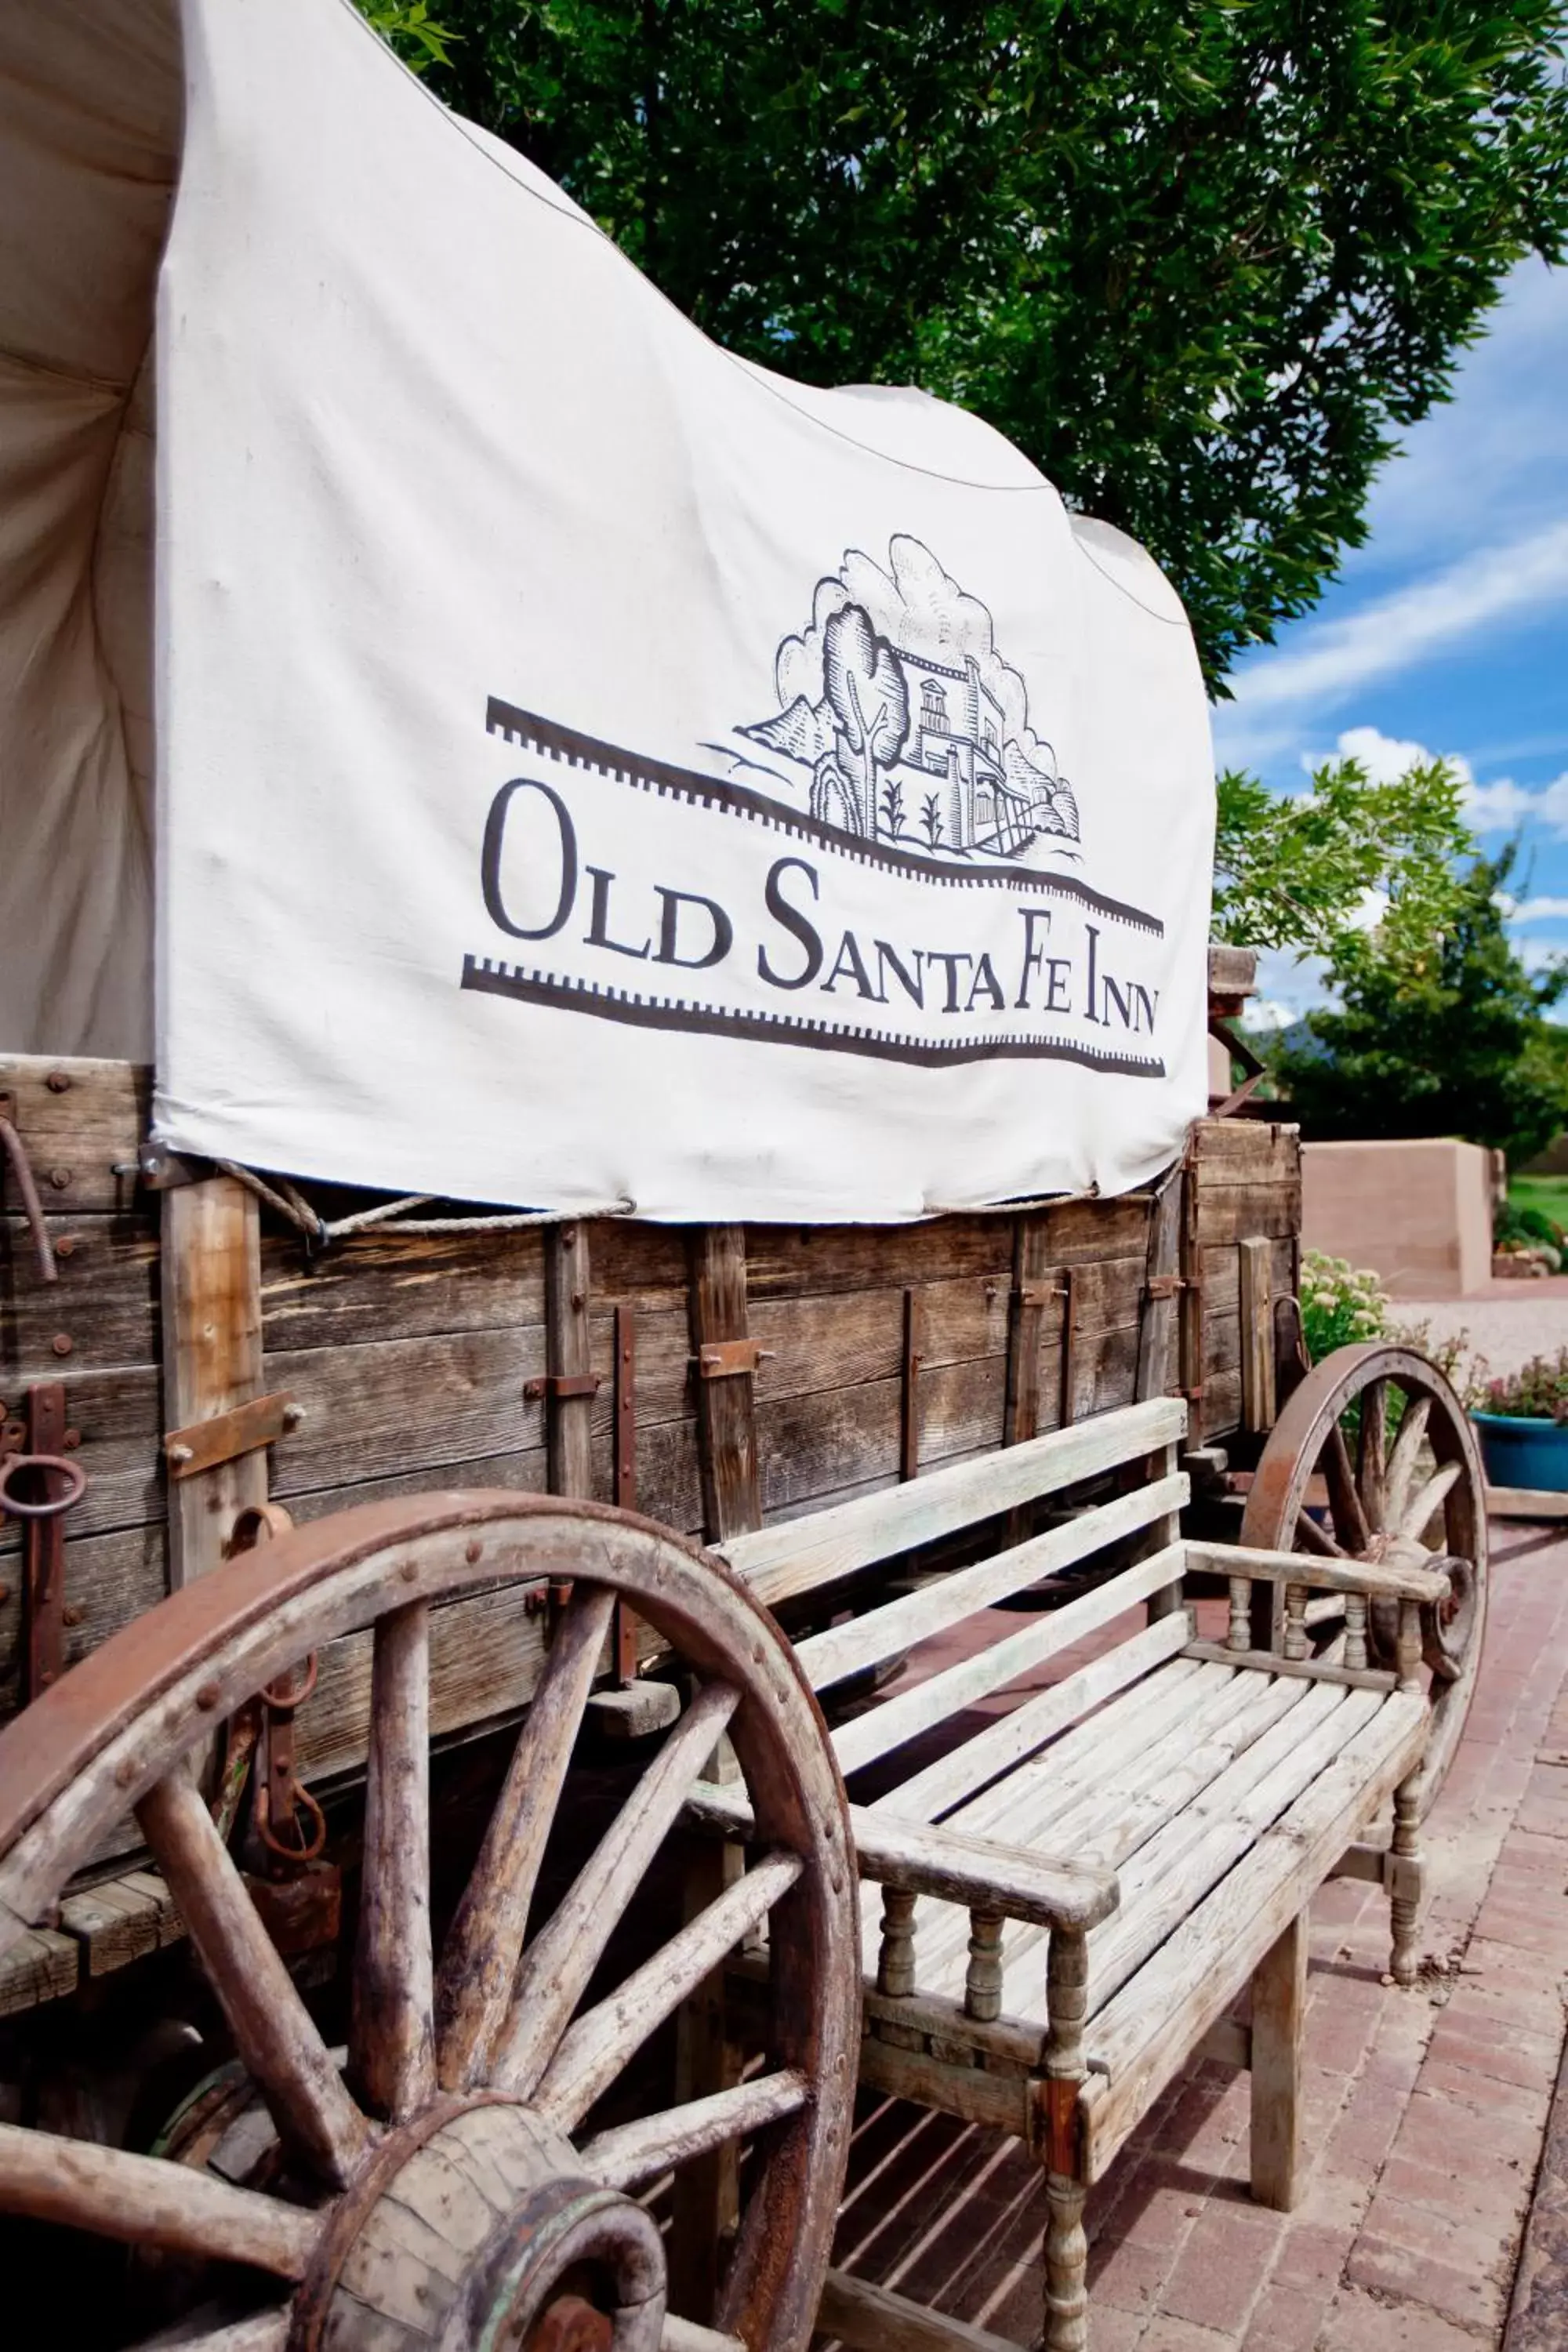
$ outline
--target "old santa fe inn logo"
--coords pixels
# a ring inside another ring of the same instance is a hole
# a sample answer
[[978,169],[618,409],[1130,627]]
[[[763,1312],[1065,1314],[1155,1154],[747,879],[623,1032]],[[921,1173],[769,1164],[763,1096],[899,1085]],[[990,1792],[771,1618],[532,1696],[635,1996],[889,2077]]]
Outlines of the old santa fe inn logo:
[[990,613],[913,537],[894,538],[886,571],[858,550],[816,587],[810,625],[776,649],[777,708],[700,747],[721,775],[643,757],[492,698],[488,730],[532,755],[493,795],[483,835],[479,880],[489,922],[514,946],[465,957],[461,986],[624,1022],[933,1066],[1004,1057],[1059,1059],[1131,1076],[1158,1077],[1159,918],[1094,890],[1081,876],[1080,810],[1049,741],[1033,730],[1026,681],[998,653]]

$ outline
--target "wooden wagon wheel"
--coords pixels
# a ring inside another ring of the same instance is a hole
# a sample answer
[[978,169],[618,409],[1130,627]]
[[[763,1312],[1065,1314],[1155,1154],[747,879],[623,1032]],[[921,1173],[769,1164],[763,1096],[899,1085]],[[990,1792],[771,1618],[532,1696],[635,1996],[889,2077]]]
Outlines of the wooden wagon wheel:
[[[482,1493],[369,1506],[289,1533],[174,1596],[106,1643],[0,1734],[0,1948],[47,1913],[68,1878],[130,1806],[171,1888],[243,2062],[275,2119],[285,2164],[271,2195],[177,2163],[0,2125],[0,2210],[255,2269],[288,2284],[288,2303],[208,2342],[258,2352],[631,2352],[737,2342],[752,2352],[789,2352],[810,2336],[847,2158],[858,2011],[858,1921],[845,1798],[813,1696],[773,1622],[722,1566],[645,1520],[586,1503]],[[347,2066],[336,2064],[261,1924],[189,1769],[215,1727],[312,1649],[374,1627],[363,1883]],[[470,1880],[438,1958],[430,1948],[427,1734],[429,1607],[482,1585],[565,1577],[574,1580]],[[530,1901],[617,1592],[695,1672],[696,1695],[550,1919],[524,1944]],[[772,2019],[764,2070],[732,2089],[598,2131],[591,2113],[649,2035],[767,1916]],[[731,1739],[757,1817],[752,1864],[614,1991],[581,2006],[609,1936],[722,1733]],[[716,2335],[667,2316],[663,2241],[635,2192],[682,2161],[744,2134],[754,2147],[748,2197],[720,2293]]]
[[[1376,1342],[1338,1349],[1311,1369],[1290,1395],[1265,1444],[1247,1498],[1240,1533],[1241,1543],[1328,1557],[1446,1568],[1453,1588],[1449,1601],[1423,1611],[1424,1650],[1434,1722],[1422,1785],[1423,1813],[1435,1799],[1458,1746],[1479,1673],[1486,1622],[1488,1577],[1484,1476],[1472,1426],[1450,1383],[1429,1360],[1404,1347]],[[1393,1665],[1396,1612],[1375,1602],[1368,1613],[1367,1642],[1372,1664]],[[1339,1632],[1343,1602],[1313,1602],[1309,1617]],[[1274,1587],[1271,1645],[1279,1646],[1281,1589]]]

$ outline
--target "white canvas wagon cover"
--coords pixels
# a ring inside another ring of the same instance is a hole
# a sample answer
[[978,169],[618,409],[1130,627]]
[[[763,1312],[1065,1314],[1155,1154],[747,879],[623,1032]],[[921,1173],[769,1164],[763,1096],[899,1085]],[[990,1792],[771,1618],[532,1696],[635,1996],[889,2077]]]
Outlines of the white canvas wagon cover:
[[13,0],[0,17],[0,1047],[155,1057],[157,1133],[174,1148],[322,1179],[565,1211],[624,1199],[656,1218],[887,1219],[1050,1191],[1130,1188],[1169,1161],[1205,1097],[1205,965],[1213,816],[1207,710],[1185,616],[1156,566],[1120,532],[1075,516],[1015,448],[974,418],[912,392],[803,388],[711,345],[537,170],[435,102],[342,0]]

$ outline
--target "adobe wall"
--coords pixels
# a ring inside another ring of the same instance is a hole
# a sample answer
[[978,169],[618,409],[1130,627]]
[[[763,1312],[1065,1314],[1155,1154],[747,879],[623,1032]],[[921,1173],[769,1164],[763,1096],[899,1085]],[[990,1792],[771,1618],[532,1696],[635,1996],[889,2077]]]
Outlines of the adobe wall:
[[1394,1297],[1428,1298],[1466,1295],[1485,1288],[1489,1279],[1491,1250],[1491,1156],[1483,1147],[1449,1139],[1304,1144],[1303,1148],[1303,1245],[1347,1259],[1355,1266],[1374,1268]]

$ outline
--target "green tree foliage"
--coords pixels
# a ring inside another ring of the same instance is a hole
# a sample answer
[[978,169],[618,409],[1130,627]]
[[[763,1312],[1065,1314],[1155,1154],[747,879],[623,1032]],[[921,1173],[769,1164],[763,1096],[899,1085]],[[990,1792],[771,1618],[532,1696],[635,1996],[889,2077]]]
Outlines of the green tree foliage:
[[[1134,533],[1167,568],[1189,604],[1211,682],[1219,685],[1237,649],[1311,604],[1346,545],[1360,541],[1368,482],[1394,436],[1446,394],[1456,353],[1478,333],[1505,271],[1528,250],[1559,259],[1568,233],[1568,91],[1561,79],[1565,0],[438,0],[440,57],[416,26],[403,38],[444,97],[529,154],[576,197],[684,310],[725,345],[813,383],[912,382],[977,411],[1019,444],[1073,503]],[[361,0],[396,34],[397,0]]]
[[1563,1034],[1543,1015],[1568,992],[1568,962],[1531,976],[1509,940],[1500,900],[1517,856],[1511,848],[1494,860],[1477,857],[1463,877],[1458,909],[1439,943],[1425,956],[1391,958],[1377,933],[1361,937],[1330,969],[1341,1000],[1337,1008],[1314,1011],[1273,1055],[1273,1066],[1305,1130],[1312,1139],[1456,1135],[1528,1159],[1568,1123],[1568,1065]]
[[1463,890],[1455,863],[1476,846],[1460,813],[1460,779],[1442,761],[1415,765],[1395,782],[1373,784],[1360,763],[1346,759],[1319,767],[1307,791],[1287,798],[1248,775],[1228,771],[1219,777],[1213,935],[1235,943],[1316,953],[1348,970],[1369,952],[1368,913],[1378,914],[1375,954],[1390,968],[1412,964],[1426,955],[1460,909]]

